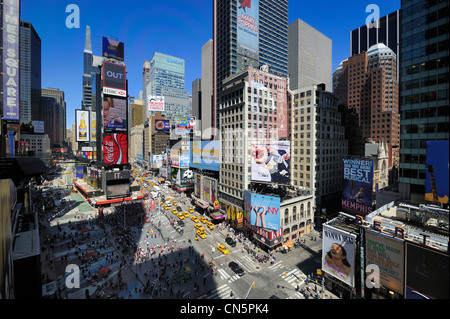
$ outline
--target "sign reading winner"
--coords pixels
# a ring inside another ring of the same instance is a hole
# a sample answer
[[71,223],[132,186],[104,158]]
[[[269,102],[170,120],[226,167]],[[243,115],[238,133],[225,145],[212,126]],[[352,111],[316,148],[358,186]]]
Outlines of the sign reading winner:
[[125,66],[104,61],[103,64],[103,93],[109,95],[117,96],[122,97],[126,97],[127,93],[126,68]]
[[364,216],[372,212],[372,205],[374,166],[374,160],[352,159],[344,159],[344,169],[342,197],[342,209]]

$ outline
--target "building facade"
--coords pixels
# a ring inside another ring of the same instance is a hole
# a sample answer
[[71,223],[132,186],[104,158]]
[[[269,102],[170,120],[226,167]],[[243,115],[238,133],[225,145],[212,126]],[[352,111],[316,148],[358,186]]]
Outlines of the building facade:
[[299,19],[289,24],[289,63],[290,89],[295,90],[302,87],[313,84],[319,84],[324,83],[327,89],[331,91],[332,69],[332,40],[311,26]]
[[401,122],[401,148],[399,178],[399,190],[401,198],[415,202],[424,202],[426,171],[426,141],[449,139],[449,36],[448,28],[449,22],[449,1],[430,1],[402,0],[401,35],[401,89],[400,100]]
[[[60,133],[62,137],[62,141],[66,143],[67,137],[66,133],[66,129],[67,121],[66,123],[67,113],[67,106],[65,100],[65,92],[59,89],[49,88],[43,88],[41,94],[42,97],[47,97],[54,98],[59,105],[62,112],[61,118]],[[47,125],[53,125],[49,123],[48,123]]]

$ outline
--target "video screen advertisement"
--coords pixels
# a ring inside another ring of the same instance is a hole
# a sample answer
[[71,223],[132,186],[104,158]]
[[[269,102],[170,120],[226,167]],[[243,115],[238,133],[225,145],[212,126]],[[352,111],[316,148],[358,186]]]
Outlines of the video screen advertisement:
[[124,43],[106,37],[102,37],[102,53],[103,57],[116,59],[122,61],[124,61]]
[[112,131],[127,131],[127,100],[122,98],[118,98],[111,96],[104,95],[103,100],[103,124],[105,132]]
[[406,299],[422,299],[426,298],[437,299],[449,299],[449,253],[441,252],[431,248],[409,242],[407,242],[406,249],[406,261],[407,265],[406,270]]
[[91,134],[90,133],[90,113],[89,111],[79,110],[75,110],[76,114],[75,113],[76,123],[76,141],[79,142],[89,142]]
[[372,264],[377,265],[380,272],[380,285],[401,295],[404,295],[404,260],[405,256],[404,251],[404,242],[403,240],[384,235],[370,230],[365,230],[365,243],[366,263],[367,265]]
[[286,185],[290,184],[290,141],[276,141],[262,142],[252,141],[251,164],[251,179],[255,182],[261,182],[282,184]]
[[128,164],[128,140],[126,134],[118,133],[105,133],[103,141],[103,161],[110,166],[115,165],[124,165]]
[[190,158],[190,167],[192,168],[208,170],[215,171],[219,172],[220,168],[221,154],[221,145],[220,141],[192,141],[190,147],[191,151]]
[[328,225],[323,225],[323,229],[322,270],[328,274],[354,288],[355,255],[355,246],[356,236],[353,234],[339,230]]
[[344,166],[342,197],[342,209],[362,216],[366,216],[372,212],[373,188],[374,166],[374,160],[352,159],[348,158],[343,160]]
[[3,102],[3,107],[2,114],[4,120],[20,121],[20,95],[19,62],[20,54],[19,50],[20,12],[20,1],[2,1],[2,9],[3,13],[2,26],[3,30],[2,35],[3,63],[2,67],[3,73],[3,92],[2,96]]
[[196,127],[196,118],[194,117],[187,117],[189,118],[181,119],[177,119],[176,122],[176,133],[181,135],[182,134],[188,134],[194,131]]
[[155,120],[155,131],[162,132],[166,132],[170,131],[171,127],[170,122],[170,120]]
[[245,209],[245,215],[250,224],[257,227],[261,227],[277,231],[281,229],[280,221],[281,219],[281,212],[280,208],[281,204],[281,200],[280,197],[267,196],[263,195],[255,194],[245,191],[244,195]]
[[126,66],[104,61],[103,64],[103,93],[107,95],[111,95],[126,98],[127,96]]
[[444,141],[427,141],[426,166],[425,198],[426,201],[444,204],[449,204],[449,198],[449,140]]

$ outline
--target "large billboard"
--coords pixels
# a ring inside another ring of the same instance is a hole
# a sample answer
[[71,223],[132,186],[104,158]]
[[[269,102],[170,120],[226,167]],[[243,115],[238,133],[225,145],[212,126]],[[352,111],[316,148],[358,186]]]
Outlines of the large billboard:
[[155,120],[155,131],[162,132],[166,132],[170,131],[170,120]]
[[323,234],[322,265],[322,270],[341,281],[354,288],[355,255],[355,245],[356,235],[337,229],[327,225],[323,225]]
[[192,185],[194,182],[194,174],[192,170],[188,169],[179,169],[177,175],[177,181],[176,183],[181,186]]
[[190,167],[192,168],[216,171],[218,172],[220,170],[221,150],[221,145],[220,141],[191,141],[191,148]]
[[165,100],[164,96],[150,96],[149,94],[148,99],[148,103],[149,111],[164,112],[165,108]]
[[372,211],[374,166],[374,160],[354,159],[350,159],[343,159],[344,165],[342,196],[342,208],[347,211],[363,216],[369,215]]
[[96,112],[90,112],[90,138],[91,142],[96,142],[97,140],[97,125]]
[[281,214],[281,201],[280,197],[269,196],[263,195],[255,194],[245,191],[244,195],[245,209],[245,215],[250,224],[257,227],[261,227],[278,231],[282,228],[280,226]]
[[104,131],[127,131],[127,100],[104,95],[103,107],[103,111]]
[[45,132],[45,125],[44,121],[32,121],[34,129],[34,133],[37,134],[44,134]]
[[427,141],[426,168],[425,195],[425,200],[445,204],[449,204],[449,140],[445,141]]
[[2,115],[4,120],[9,120],[20,121],[20,105],[19,101],[20,95],[19,64],[20,52],[19,54],[20,8],[20,0],[15,1],[2,1],[3,20],[2,23],[3,34],[2,38],[3,66],[3,111]]
[[448,252],[442,252],[420,245],[409,242],[407,242],[406,249],[406,261],[407,265],[406,270],[406,286],[405,299],[423,299],[423,295],[429,298],[438,299],[449,299],[449,256]]
[[377,232],[366,230],[365,234],[366,243],[365,241],[366,265],[372,264],[378,266],[380,285],[398,293],[398,294],[403,295],[404,285],[404,240],[399,239],[384,235]]
[[251,179],[255,182],[261,182],[283,184],[290,184],[290,141],[270,141],[264,142],[252,141],[251,164]]
[[76,141],[79,142],[89,142],[90,140],[90,113],[89,111],[79,110],[75,110],[76,112]]
[[104,61],[103,64],[103,93],[108,95],[112,95],[126,98],[127,92],[126,70],[125,66]]
[[250,58],[255,59],[259,59],[259,0],[236,0],[237,4],[237,53]]
[[103,141],[103,160],[106,164],[111,165],[123,165],[128,164],[128,142],[126,134],[114,133],[105,133]]
[[179,134],[186,134],[190,133],[194,131],[196,127],[196,118],[194,117],[190,117],[182,119],[177,119],[176,122],[176,133]]
[[124,43],[106,37],[102,37],[102,53],[103,57],[116,59],[122,61],[124,61]]
[[151,161],[150,163],[152,168],[155,169],[160,169],[162,167],[163,163],[163,156],[161,155],[151,155],[150,157]]

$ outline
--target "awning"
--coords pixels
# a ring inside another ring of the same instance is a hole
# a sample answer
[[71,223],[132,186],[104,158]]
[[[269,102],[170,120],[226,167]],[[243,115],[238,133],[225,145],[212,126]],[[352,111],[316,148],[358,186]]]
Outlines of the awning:
[[222,213],[218,212],[214,213],[212,213],[211,212],[210,217],[215,220],[224,219],[226,218],[226,215]]
[[195,204],[199,207],[203,209],[207,209],[210,205],[209,203],[203,200],[199,199],[195,199]]

